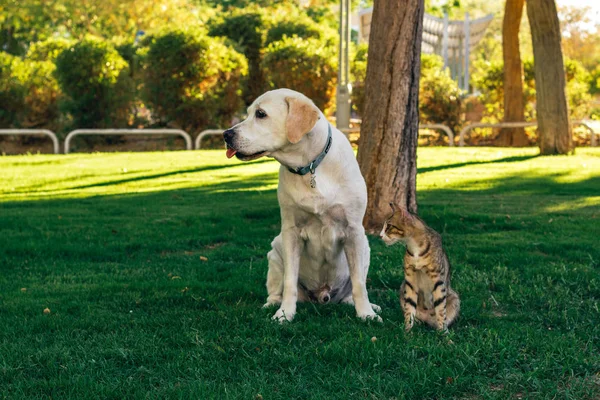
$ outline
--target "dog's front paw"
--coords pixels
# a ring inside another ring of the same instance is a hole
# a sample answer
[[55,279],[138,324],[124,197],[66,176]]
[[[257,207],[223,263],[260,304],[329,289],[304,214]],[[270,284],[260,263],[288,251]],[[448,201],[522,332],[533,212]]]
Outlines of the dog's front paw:
[[281,323],[287,322],[291,322],[293,319],[295,315],[295,310],[287,309],[285,309],[282,307],[278,309],[278,311],[273,315],[272,319],[277,321]]
[[361,313],[357,315],[360,319],[364,321],[371,320],[381,323],[383,322],[382,318],[373,311],[372,312],[372,309],[370,313]]
[[274,306],[279,306],[281,303],[281,297],[268,297],[266,303],[261,307],[264,308],[268,308]]
[[371,303],[371,306],[374,312],[376,313],[380,313],[382,309],[381,308],[381,307],[375,304]]

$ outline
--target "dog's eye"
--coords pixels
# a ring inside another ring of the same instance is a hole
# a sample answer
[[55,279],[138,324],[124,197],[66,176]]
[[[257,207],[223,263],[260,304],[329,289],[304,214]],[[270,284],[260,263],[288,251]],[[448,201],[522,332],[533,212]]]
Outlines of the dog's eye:
[[261,119],[263,119],[267,117],[267,115],[263,110],[259,109],[258,108],[255,112],[255,114],[256,118]]

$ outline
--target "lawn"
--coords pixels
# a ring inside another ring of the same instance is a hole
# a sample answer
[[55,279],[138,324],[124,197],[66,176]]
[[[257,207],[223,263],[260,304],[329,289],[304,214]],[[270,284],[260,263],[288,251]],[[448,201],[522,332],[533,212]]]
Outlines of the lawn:
[[536,157],[535,149],[515,150],[491,148],[423,148],[419,150],[418,198],[421,216],[442,234],[453,266],[453,285],[462,297],[462,315],[447,337],[420,325],[406,336],[397,294],[402,278],[402,246],[386,248],[379,239],[371,236],[372,256],[368,285],[372,302],[382,305],[384,324],[357,321],[353,307],[300,305],[294,323],[280,325],[269,320],[274,310],[260,309],[266,298],[266,254],[279,227],[276,162],[263,160],[246,164],[226,159],[222,151],[0,157],[0,397],[14,399],[54,398],[89,399],[181,398],[186,399],[421,399],[600,398],[600,150],[580,149],[573,157]]

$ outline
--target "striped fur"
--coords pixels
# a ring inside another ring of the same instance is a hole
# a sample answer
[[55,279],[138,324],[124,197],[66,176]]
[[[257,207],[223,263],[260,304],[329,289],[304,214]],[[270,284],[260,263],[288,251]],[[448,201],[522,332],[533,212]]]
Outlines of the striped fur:
[[414,324],[415,318],[439,330],[445,331],[456,319],[460,310],[460,300],[458,295],[450,286],[450,264],[442,245],[441,236],[434,230],[427,226],[422,219],[404,210],[397,210],[393,207],[394,213],[386,222],[381,233],[382,238],[386,244],[391,245],[398,242],[405,242],[406,250],[404,258],[404,267],[405,279],[400,290],[400,301],[404,314],[406,331],[410,331]]

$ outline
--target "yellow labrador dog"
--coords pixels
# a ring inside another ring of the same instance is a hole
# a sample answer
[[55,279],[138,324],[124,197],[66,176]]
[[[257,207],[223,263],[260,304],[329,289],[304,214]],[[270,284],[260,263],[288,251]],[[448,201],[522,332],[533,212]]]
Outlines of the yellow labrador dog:
[[247,119],[224,132],[228,159],[234,156],[245,161],[265,156],[273,157],[280,163],[278,197],[281,213],[281,233],[272,241],[272,250],[268,253],[267,300],[265,306],[280,305],[273,318],[280,321],[290,321],[295,317],[297,301],[310,301],[318,303],[345,303],[354,305],[359,318],[381,320],[374,310],[380,311],[379,307],[369,302],[366,285],[370,256],[370,249],[362,223],[367,203],[366,186],[351,146],[345,135],[332,126],[310,99],[300,93],[287,89],[278,89],[263,94],[249,107]]

